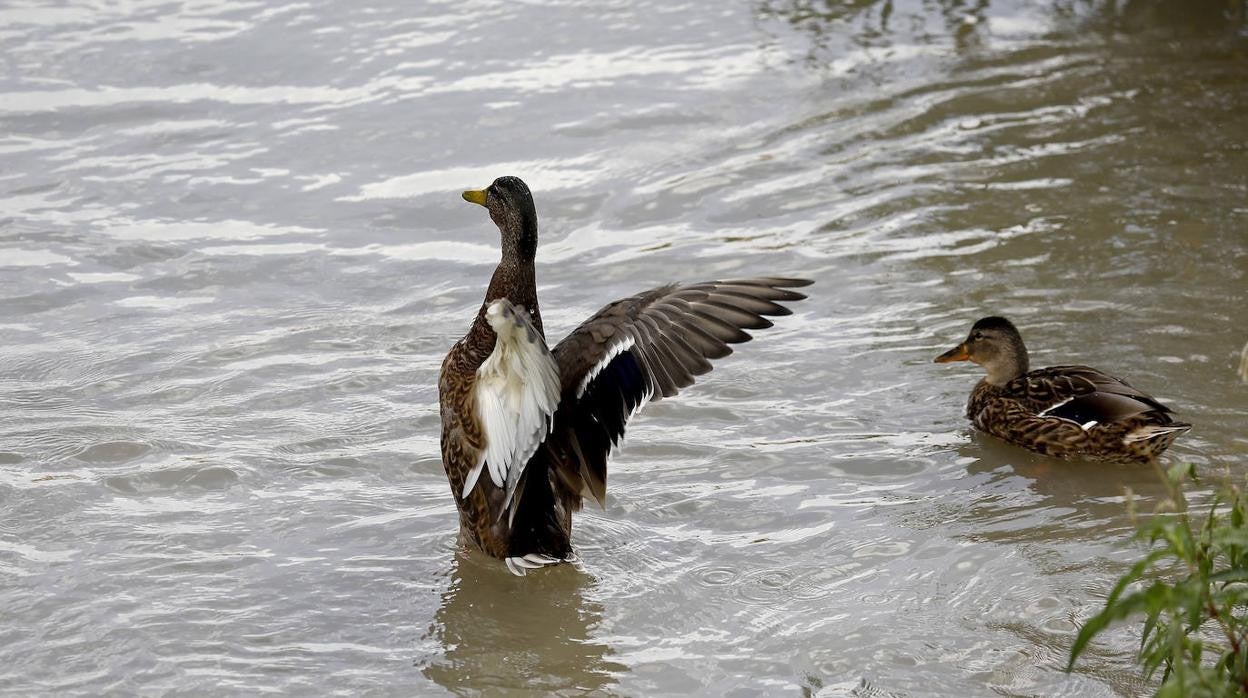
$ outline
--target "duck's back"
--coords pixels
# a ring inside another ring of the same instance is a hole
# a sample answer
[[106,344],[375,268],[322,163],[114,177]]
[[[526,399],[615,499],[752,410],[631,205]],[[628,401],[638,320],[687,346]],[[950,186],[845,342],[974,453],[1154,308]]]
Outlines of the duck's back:
[[1080,365],[1065,365],[1038,369],[1013,380],[1005,386],[1004,394],[1023,403],[1028,410],[1038,415],[1059,417],[1082,423],[1093,420],[1106,423],[1154,412],[1168,415],[1172,410],[1151,396],[1135,388],[1125,381],[1094,368]]

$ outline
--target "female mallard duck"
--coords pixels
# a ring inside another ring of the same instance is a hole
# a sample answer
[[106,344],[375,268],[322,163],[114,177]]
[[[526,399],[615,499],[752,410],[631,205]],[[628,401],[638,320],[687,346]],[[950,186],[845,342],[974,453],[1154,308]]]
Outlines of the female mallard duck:
[[806,296],[787,289],[809,285],[809,280],[772,278],[666,285],[608,304],[550,350],[545,341],[535,286],[536,212],[529,189],[518,177],[500,177],[484,190],[463,192],[463,199],[486,207],[501,233],[502,258],[492,277],[482,305],[466,335],[454,345],[443,362],[439,382],[442,460],[459,510],[461,538],[490,555],[504,560],[512,573],[572,559],[571,515],[587,496],[604,505],[607,457],[624,433],[626,422],[645,402],[672,396],[712,368],[709,360],[728,356],[731,344],[752,339],[744,330],[771,327],[766,317],[791,313],[776,301],[798,301]]
[[987,376],[974,387],[967,406],[967,415],[978,429],[1008,442],[1053,457],[1132,462],[1143,462],[1158,457],[1177,437],[1192,427],[1173,420],[1169,408],[1120,379],[1083,365],[1058,366],[1029,371],[1028,352],[1016,327],[1002,317],[986,317],[975,323],[965,341],[934,359],[938,363],[970,360],[986,368]]

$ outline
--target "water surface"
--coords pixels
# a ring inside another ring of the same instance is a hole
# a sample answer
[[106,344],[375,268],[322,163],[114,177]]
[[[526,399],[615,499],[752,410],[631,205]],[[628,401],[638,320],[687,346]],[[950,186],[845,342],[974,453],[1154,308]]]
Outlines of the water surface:
[[[1111,632],[1069,676],[1061,671],[1071,638],[1132,559],[1124,487],[1150,505],[1162,493],[1150,468],[1053,463],[973,434],[960,413],[976,371],[929,363],[983,314],[1006,313],[1023,328],[1037,365],[1078,361],[1106,368],[1164,399],[1196,426],[1167,459],[1194,461],[1210,482],[1245,475],[1245,384],[1235,375],[1248,326],[1248,28],[1234,3],[825,2],[139,2],[11,3],[0,10],[0,341],[0,688],[15,695],[133,693],[472,694],[495,687],[637,695],[1135,695],[1149,692],[1132,663],[1134,628]],[[637,418],[611,467],[609,507],[580,516],[574,537],[585,563],[519,578],[455,547],[456,516],[438,455],[437,367],[474,312],[498,253],[490,221],[457,195],[508,173],[533,187],[543,228],[538,270],[545,322],[554,340],[606,302],[670,280],[780,273],[813,277],[811,298],[677,399],[653,405]]]

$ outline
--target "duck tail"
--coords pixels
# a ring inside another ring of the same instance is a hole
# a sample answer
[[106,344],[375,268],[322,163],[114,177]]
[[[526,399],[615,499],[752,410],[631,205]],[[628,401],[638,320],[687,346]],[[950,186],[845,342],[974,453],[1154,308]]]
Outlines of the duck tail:
[[527,570],[540,568],[549,565],[564,563],[579,564],[579,557],[574,553],[569,553],[561,557],[557,557],[539,553],[530,553],[522,556],[513,556],[503,559],[507,568],[515,576],[526,576]]
[[1135,428],[1124,436],[1123,441],[1128,444],[1142,442],[1161,440],[1168,444],[1179,436],[1192,428],[1190,424],[1176,422],[1165,425],[1146,425]]
[[577,558],[571,546],[571,510],[567,497],[562,494],[550,469],[550,453],[548,448],[540,448],[527,466],[519,484],[515,504],[508,518],[509,539],[507,556],[503,559],[509,571],[522,577],[529,570],[565,562],[575,562]]

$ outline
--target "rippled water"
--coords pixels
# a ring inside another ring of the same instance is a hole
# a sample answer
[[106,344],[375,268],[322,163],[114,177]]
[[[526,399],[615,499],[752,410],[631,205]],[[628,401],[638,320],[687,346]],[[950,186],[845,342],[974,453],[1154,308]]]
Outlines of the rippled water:
[[[138,692],[464,694],[499,686],[628,694],[1129,695],[1148,691],[1132,663],[1134,629],[1116,631],[1068,676],[1060,670],[1076,623],[1092,614],[1131,555],[1123,486],[1150,500],[1160,491],[1148,468],[1051,463],[972,434],[960,413],[976,371],[929,364],[981,315],[1005,312],[1023,326],[1037,365],[1076,361],[1106,367],[1157,393],[1196,426],[1168,458],[1195,461],[1209,480],[1245,474],[1245,386],[1235,374],[1248,329],[1248,31],[1237,3],[950,2],[293,2],[34,2],[0,8],[0,646],[0,688],[12,694]],[[435,379],[441,358],[475,311],[496,255],[497,232],[456,194],[503,174],[522,175],[535,190],[543,233],[537,266],[547,328],[556,339],[604,302],[669,280],[779,273],[812,276],[811,299],[679,398],[646,409],[612,465],[610,505],[581,515],[575,537],[585,563],[514,579],[498,564],[455,551],[455,510],[440,466]]]

